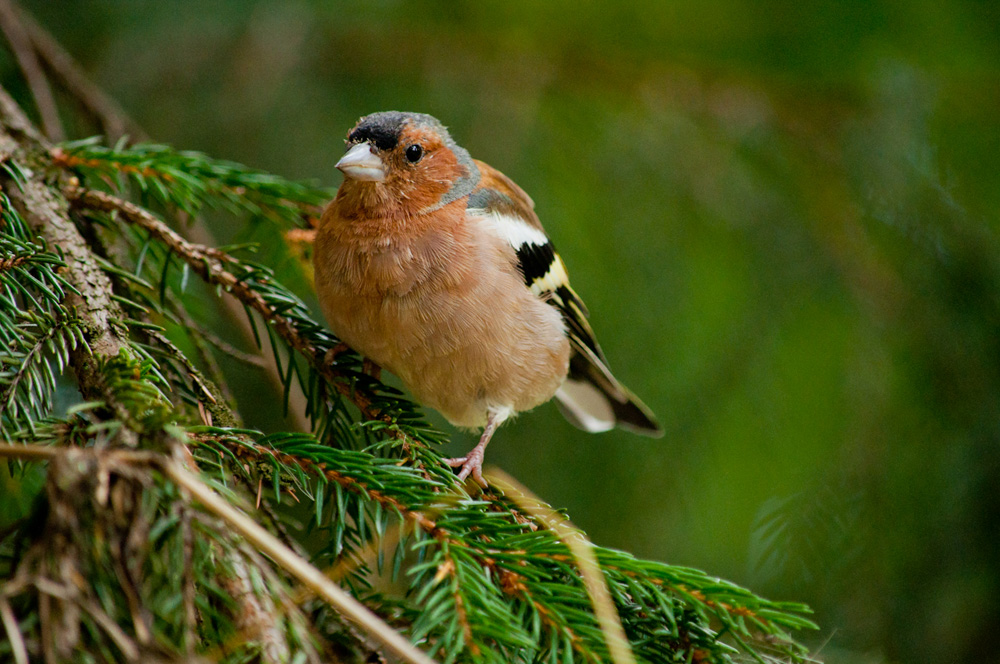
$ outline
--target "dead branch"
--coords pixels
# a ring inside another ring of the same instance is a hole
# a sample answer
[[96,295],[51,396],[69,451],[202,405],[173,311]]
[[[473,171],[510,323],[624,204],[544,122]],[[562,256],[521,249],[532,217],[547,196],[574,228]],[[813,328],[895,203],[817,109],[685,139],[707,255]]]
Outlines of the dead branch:
[[31,40],[21,18],[19,11],[10,0],[0,0],[0,26],[24,76],[38,109],[44,132],[49,139],[56,142],[62,141],[65,137],[59,116],[58,109],[47,78],[39,62]]
[[22,10],[20,14],[21,24],[41,64],[49,73],[55,81],[95,119],[110,142],[114,142],[125,136],[135,141],[145,140],[147,136],[141,127],[131,119],[117,103],[91,82],[72,56],[63,49],[54,38],[27,13]]

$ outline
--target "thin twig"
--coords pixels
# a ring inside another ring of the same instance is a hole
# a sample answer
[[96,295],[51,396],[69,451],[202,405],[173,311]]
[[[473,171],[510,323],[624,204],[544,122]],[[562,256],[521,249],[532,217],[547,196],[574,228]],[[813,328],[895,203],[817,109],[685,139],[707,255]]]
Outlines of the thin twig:
[[127,661],[136,661],[140,654],[138,645],[124,632],[118,624],[93,601],[77,597],[76,603],[91,616],[112,640],[121,652]]
[[113,568],[118,579],[119,585],[126,599],[136,640],[143,645],[149,645],[151,638],[151,629],[148,623],[148,610],[143,604],[141,592],[125,558],[122,547],[117,547],[112,549]]
[[0,457],[23,459],[21,460],[35,461],[48,460],[53,458],[60,453],[61,449],[66,449],[45,446],[28,444],[22,445],[12,445],[4,444],[0,446]]
[[[249,320],[243,307],[240,303],[230,298],[223,298],[221,302],[223,311],[232,326],[239,330],[244,339],[253,343],[257,340],[253,325]],[[307,409],[306,400],[299,386],[294,381],[289,384],[289,415],[295,427],[302,431],[311,431],[310,423],[305,414]],[[274,354],[270,346],[270,335],[264,335],[260,340],[259,366],[264,368],[268,379],[279,394],[285,389],[283,379],[277,366],[273,360],[265,360],[264,357],[273,358]],[[211,247],[216,241],[204,223],[182,226],[185,239]]]
[[54,647],[51,621],[52,617],[52,598],[47,592],[39,592],[38,600],[39,604],[39,614],[40,634],[42,645],[43,657],[46,664],[56,664],[57,661]]
[[180,524],[182,535],[183,556],[182,587],[182,599],[184,610],[184,630],[183,637],[185,654],[189,657],[193,655],[197,639],[196,633],[197,627],[196,591],[193,564],[194,556],[194,541],[190,508],[182,503],[179,507],[180,515]]
[[0,594],[0,617],[4,626],[11,647],[14,660],[16,664],[29,664],[28,655],[24,640],[12,609],[9,603],[4,595]]
[[57,142],[64,140],[65,136],[60,120],[57,106],[47,78],[36,56],[36,52],[29,35],[19,15],[19,11],[10,0],[0,0],[0,30],[2,30],[23,74],[38,109],[44,133],[51,140]]
[[225,396],[228,392],[228,387],[224,387],[215,374],[217,370],[221,375],[221,370],[210,351],[205,346],[206,342],[221,352],[241,362],[260,369],[267,369],[267,363],[261,353],[255,354],[243,351],[233,346],[201,325],[189,314],[177,295],[169,291],[166,298],[173,308],[171,312],[177,317],[199,352],[199,356],[209,367],[210,374]]
[[97,121],[110,142],[114,142],[127,134],[133,141],[146,140],[146,134],[121,108],[117,103],[91,82],[80,66],[76,62],[58,43],[55,39],[26,12],[22,10],[20,14],[21,23],[41,64],[73,99],[77,101]]
[[285,570],[342,614],[378,640],[397,656],[412,664],[433,664],[433,660],[412,645],[384,621],[330,580],[319,570],[294,552],[256,522],[225,501],[200,480],[175,462],[163,460],[160,464],[162,472],[173,482],[184,489],[206,509],[222,520]]
[[193,333],[218,350],[228,356],[238,361],[259,369],[267,369],[267,363],[262,354],[255,354],[243,351],[230,344],[210,331],[201,326],[197,326],[193,328],[187,328],[189,332]]
[[549,507],[529,490],[505,472],[494,468],[488,473],[490,485],[502,489],[505,495],[553,532],[567,547],[574,557],[585,587],[592,601],[595,616],[603,633],[614,664],[635,664],[635,659],[608,589],[604,575],[593,553],[593,545],[579,529]]
[[60,321],[55,324],[40,337],[31,349],[20,361],[20,366],[8,384],[7,388],[0,396],[0,413],[5,412],[14,398],[19,383],[30,370],[32,361],[35,355],[43,351],[47,342],[54,338],[57,333],[61,332],[62,328],[66,325],[65,321]]

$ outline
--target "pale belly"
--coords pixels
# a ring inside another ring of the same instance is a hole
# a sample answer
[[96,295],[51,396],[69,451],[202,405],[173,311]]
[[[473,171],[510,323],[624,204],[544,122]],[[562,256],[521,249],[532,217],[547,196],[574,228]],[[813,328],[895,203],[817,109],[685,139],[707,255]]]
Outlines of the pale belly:
[[336,284],[318,285],[324,309],[333,331],[354,349],[399,377],[420,403],[440,411],[452,424],[463,427],[483,427],[488,408],[502,408],[521,413],[549,400],[563,383],[568,369],[569,345],[561,316],[555,308],[539,300],[513,278],[465,284],[460,292],[434,292],[419,288],[405,295],[357,296]]

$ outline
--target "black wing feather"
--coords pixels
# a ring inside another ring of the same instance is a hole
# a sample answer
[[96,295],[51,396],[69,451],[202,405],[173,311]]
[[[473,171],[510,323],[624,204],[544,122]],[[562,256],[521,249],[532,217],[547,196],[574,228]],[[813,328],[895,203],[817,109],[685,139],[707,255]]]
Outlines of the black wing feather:
[[[571,346],[570,366],[567,380],[591,385],[602,395],[611,411],[615,423],[642,434],[655,436],[663,434],[650,410],[611,374],[604,354],[587,319],[589,314],[583,302],[570,286],[564,265],[552,243],[543,232],[529,234],[545,240],[541,242],[524,241],[517,245],[512,244],[525,285],[540,298],[557,308],[564,320]],[[506,177],[480,163],[480,169],[485,171],[480,187],[469,196],[468,208],[488,214],[496,214],[499,219],[509,218],[541,231],[541,226],[533,210],[531,200]],[[560,399],[560,408],[570,421],[581,428],[588,428]],[[497,185],[511,190],[509,195],[488,185],[491,179]]]

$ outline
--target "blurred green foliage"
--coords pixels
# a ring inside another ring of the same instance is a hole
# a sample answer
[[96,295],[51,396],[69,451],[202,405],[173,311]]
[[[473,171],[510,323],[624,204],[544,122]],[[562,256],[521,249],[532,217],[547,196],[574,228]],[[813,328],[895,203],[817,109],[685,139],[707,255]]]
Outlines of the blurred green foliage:
[[[321,2],[38,0],[24,3],[156,140],[334,187],[342,137],[360,115],[379,110],[415,110],[437,115],[469,151],[510,175],[530,193],[592,313],[592,323],[617,374],[659,414],[668,436],[653,442],[620,432],[590,437],[572,428],[548,405],[502,430],[489,458],[571,515],[597,542],[675,563],[704,567],[774,597],[806,601],[817,610],[822,658],[841,662],[995,661],[1000,612],[1000,238],[1000,4],[993,2],[670,2]],[[265,383],[241,368],[240,403],[274,403]],[[269,229],[219,229],[220,241],[265,238]],[[272,252],[278,273],[298,270],[292,257]],[[455,451],[472,444],[470,435],[456,434]],[[4,55],[4,80],[13,79],[13,64]],[[278,422],[249,422],[266,430]]]

